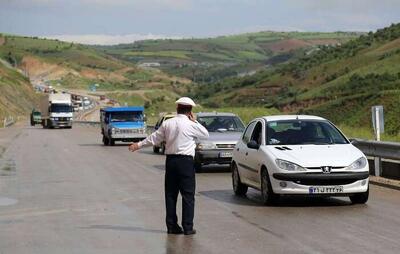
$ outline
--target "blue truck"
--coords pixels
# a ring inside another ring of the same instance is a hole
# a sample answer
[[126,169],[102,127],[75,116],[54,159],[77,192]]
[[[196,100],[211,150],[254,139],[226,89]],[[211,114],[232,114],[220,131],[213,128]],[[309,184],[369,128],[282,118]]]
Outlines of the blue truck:
[[101,127],[101,131],[103,138],[103,144],[107,146],[114,146],[116,141],[129,142],[137,142],[142,140],[147,137],[146,125],[146,118],[144,112],[144,107],[109,107],[107,108],[101,109],[100,114]]

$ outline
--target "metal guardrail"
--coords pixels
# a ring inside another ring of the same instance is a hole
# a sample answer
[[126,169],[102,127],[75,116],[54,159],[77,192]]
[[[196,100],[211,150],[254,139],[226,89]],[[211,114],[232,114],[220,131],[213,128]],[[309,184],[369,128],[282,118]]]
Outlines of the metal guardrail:
[[400,160],[400,143],[394,142],[389,142],[375,141],[356,139],[351,139],[353,145],[354,145],[362,151],[365,155],[369,156],[382,158],[396,160]]
[[3,123],[3,128],[9,127],[10,126],[14,124],[15,122],[14,118],[12,117],[7,117],[9,118],[4,118]]

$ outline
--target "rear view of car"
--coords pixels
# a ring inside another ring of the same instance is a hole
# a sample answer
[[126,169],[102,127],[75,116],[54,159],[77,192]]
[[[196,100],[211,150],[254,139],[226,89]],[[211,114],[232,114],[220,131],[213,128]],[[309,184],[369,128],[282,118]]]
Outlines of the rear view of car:
[[244,129],[244,125],[241,119],[236,115],[232,113],[223,113],[214,112],[210,113],[197,113],[197,121],[202,124],[208,131],[210,135],[209,139],[204,141],[200,140],[197,144],[195,156],[195,167],[197,172],[201,171],[204,165],[215,164],[230,165],[232,158],[233,150]]
[[264,203],[268,203],[277,199],[280,195],[341,196],[349,196],[353,203],[367,203],[369,192],[369,167],[367,159],[361,151],[352,145],[344,135],[330,122],[323,118],[311,116],[271,116],[253,120],[246,129],[234,152],[232,167],[233,173],[232,178],[235,193],[239,195],[246,193],[248,186],[261,190]]
[[[158,120],[154,128],[156,131],[163,123],[163,122],[176,116],[176,114],[172,113],[168,113],[166,114],[162,114],[160,118]],[[165,152],[165,142],[163,142],[159,145],[161,146],[153,146],[153,152],[155,153],[159,153],[164,154]]]

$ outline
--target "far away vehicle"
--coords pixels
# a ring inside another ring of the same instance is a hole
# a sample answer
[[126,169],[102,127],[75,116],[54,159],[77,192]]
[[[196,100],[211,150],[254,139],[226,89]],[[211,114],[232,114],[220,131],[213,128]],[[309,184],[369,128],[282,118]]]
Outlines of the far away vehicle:
[[107,108],[101,109],[100,114],[101,127],[101,131],[103,138],[103,142],[106,146],[110,145],[114,146],[116,141],[131,142],[137,142],[147,138],[146,124],[145,122],[144,107],[109,107]]
[[37,124],[41,124],[42,120],[41,116],[41,112],[35,109],[33,109],[30,116],[30,122],[31,126],[35,126]]
[[[158,121],[157,122],[154,128],[156,131],[161,126],[163,122],[176,116],[176,114],[172,113],[168,113],[166,114],[162,114]],[[153,146],[153,152],[155,153],[159,153],[164,154],[165,152],[165,142],[163,142],[159,145],[161,146]]]
[[208,140],[199,140],[197,144],[195,156],[195,168],[198,173],[202,170],[203,165],[212,164],[225,164],[229,165],[231,162],[233,149],[238,141],[244,129],[244,125],[241,119],[236,115],[232,113],[226,113],[213,112],[209,113],[197,113],[197,120],[208,130],[210,135]]
[[262,200],[265,204],[277,201],[280,195],[335,196],[349,196],[352,203],[366,203],[369,195],[369,165],[366,157],[361,151],[351,144],[347,138],[328,120],[315,116],[297,115],[290,116],[270,116],[258,118],[250,122],[240,140],[235,147],[232,164],[232,175],[233,189],[236,195],[245,195],[249,186],[261,191]]
[[54,93],[56,94],[45,94],[41,99],[40,108],[42,124],[43,128],[53,128],[57,127],[64,128],[72,128],[73,116],[73,111],[71,95],[69,94]]

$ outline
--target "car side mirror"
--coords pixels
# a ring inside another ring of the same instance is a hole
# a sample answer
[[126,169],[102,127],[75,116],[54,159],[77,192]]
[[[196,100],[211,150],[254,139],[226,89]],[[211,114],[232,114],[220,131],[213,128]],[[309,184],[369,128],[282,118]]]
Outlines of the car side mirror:
[[256,141],[253,140],[247,143],[247,147],[251,149],[255,149],[258,150],[260,146]]
[[143,121],[147,122],[145,121],[147,121],[147,116],[145,114],[143,117]]

